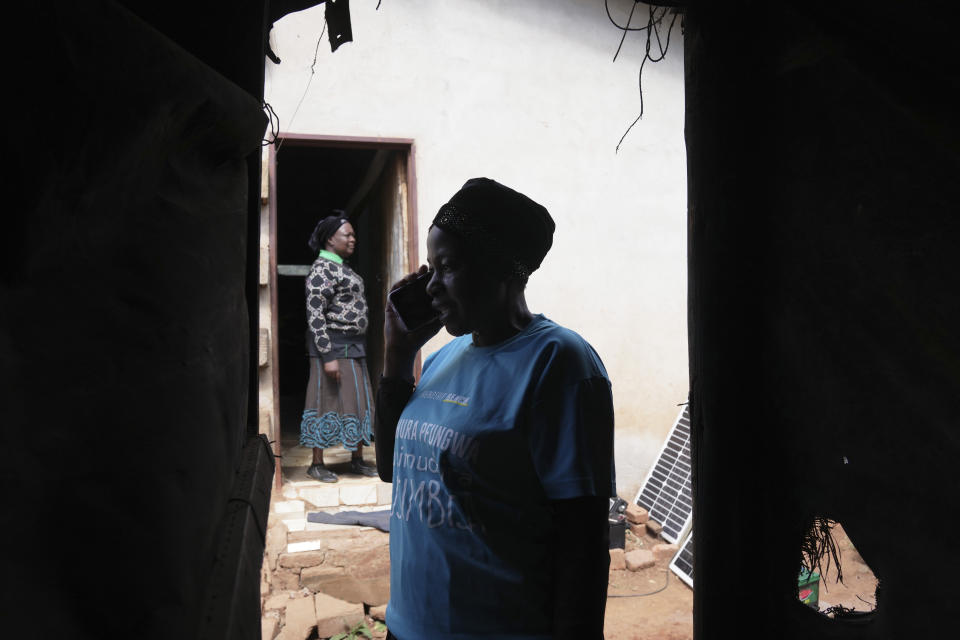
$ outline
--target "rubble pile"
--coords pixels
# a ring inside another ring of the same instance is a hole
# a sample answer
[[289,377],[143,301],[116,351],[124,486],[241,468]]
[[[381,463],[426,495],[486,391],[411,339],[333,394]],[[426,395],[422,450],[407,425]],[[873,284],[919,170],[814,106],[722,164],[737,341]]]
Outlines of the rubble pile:
[[[364,622],[375,638],[383,638],[386,631],[375,623],[384,621],[386,604],[389,598],[389,534],[369,527],[306,523],[306,508],[315,506],[311,500],[285,499],[294,497],[288,492],[272,500],[260,584],[263,640],[306,640],[312,638],[326,638],[349,631]],[[355,509],[383,509],[383,505],[344,505],[340,507]]]

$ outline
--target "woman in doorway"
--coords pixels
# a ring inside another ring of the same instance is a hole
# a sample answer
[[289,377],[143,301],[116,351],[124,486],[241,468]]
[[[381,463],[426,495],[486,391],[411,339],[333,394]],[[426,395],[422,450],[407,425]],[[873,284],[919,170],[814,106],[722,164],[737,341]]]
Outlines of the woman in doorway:
[[[406,331],[391,303],[387,308],[385,366],[377,397],[376,445],[381,479],[393,482],[390,546],[391,591],[386,617],[390,636],[402,640],[541,640],[602,638],[609,565],[609,497],[616,495],[613,456],[613,409],[610,383],[599,356],[582,337],[527,309],[524,292],[528,276],[538,268],[552,244],[554,224],[545,207],[491,179],[470,179],[436,215],[427,237],[428,261],[432,274],[426,288],[439,319],[414,333]],[[442,326],[457,338],[426,359],[418,386],[414,384],[413,363],[417,352]],[[408,283],[429,270],[424,266],[392,287]]]
[[344,262],[355,252],[356,238],[353,227],[338,209],[316,225],[308,244],[318,255],[306,280],[307,345],[310,362],[310,374],[301,426],[300,445],[312,448],[313,456],[307,475],[321,482],[337,482],[337,475],[324,466],[323,449],[340,445],[352,452],[350,469],[355,473],[371,477],[376,475],[376,468],[362,459],[363,444],[371,444],[372,404],[365,357],[365,338],[368,321],[363,279]]

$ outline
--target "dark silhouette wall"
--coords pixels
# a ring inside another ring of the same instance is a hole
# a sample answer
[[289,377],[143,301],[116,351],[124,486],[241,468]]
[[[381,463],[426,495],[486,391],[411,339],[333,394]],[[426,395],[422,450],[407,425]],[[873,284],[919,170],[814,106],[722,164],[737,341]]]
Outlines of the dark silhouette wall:
[[[960,394],[957,119],[951,97],[959,89],[953,30],[934,3],[690,3],[685,20],[690,253],[690,358],[696,494],[695,634],[699,638],[744,637],[930,638],[950,629],[959,557],[951,526],[958,515],[953,470],[960,448],[955,425]],[[11,637],[114,638],[256,637],[256,557],[268,456],[251,441],[251,368],[256,223],[262,114],[263,36],[269,23],[298,2],[192,3],[56,2],[13,10],[7,25],[29,38],[29,46],[10,48],[9,86],[15,93],[0,278],[0,369],[3,385],[3,484],[9,572],[4,584],[4,633]],[[877,614],[860,626],[829,621],[797,603],[794,591],[803,529],[814,514],[839,519],[882,583]]]
[[[177,19],[190,28],[182,42],[217,49],[212,61],[230,61],[217,71],[157,29],[125,9],[111,2],[61,2],[19,11],[11,21],[32,40],[12,72],[20,116],[13,130],[16,159],[5,222],[2,281],[2,365],[4,385],[4,487],[14,495],[4,508],[16,516],[5,529],[12,571],[5,582],[4,617],[11,638],[154,638],[223,637],[232,601],[245,600],[247,627],[227,637],[259,637],[258,570],[266,505],[261,476],[273,463],[263,445],[248,445],[251,323],[248,300],[251,191],[258,207],[260,144],[266,122],[258,92],[248,92],[262,75],[263,3],[232,4],[218,31],[186,12]],[[229,50],[246,36],[247,49]],[[204,31],[211,39],[204,44],[193,30]],[[260,68],[250,74],[250,59]]]
[[[685,19],[687,136],[689,176],[690,353],[695,465],[695,638],[755,635],[770,638],[933,638],[953,627],[957,546],[951,524],[959,519],[954,471],[960,448],[956,427],[960,395],[960,251],[957,119],[947,98],[959,88],[953,36],[932,5],[895,3],[750,3],[691,4]],[[796,601],[800,538],[815,514],[838,519],[882,583],[873,619],[850,622],[831,621]]]

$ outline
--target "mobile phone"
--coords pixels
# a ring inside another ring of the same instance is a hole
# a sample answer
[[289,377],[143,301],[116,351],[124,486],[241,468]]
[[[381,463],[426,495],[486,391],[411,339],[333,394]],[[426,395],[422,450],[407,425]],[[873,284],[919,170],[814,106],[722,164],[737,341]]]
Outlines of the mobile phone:
[[431,305],[432,299],[426,291],[427,284],[433,275],[433,271],[428,271],[412,281],[397,288],[389,293],[388,298],[398,315],[407,332],[414,332],[435,321],[440,315]]

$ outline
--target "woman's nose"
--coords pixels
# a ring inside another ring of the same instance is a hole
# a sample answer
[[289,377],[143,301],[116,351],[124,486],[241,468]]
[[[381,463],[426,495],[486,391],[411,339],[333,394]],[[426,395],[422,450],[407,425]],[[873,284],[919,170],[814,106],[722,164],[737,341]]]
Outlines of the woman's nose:
[[428,294],[432,297],[436,297],[436,293],[439,291],[440,287],[439,279],[435,270],[429,271],[430,277],[428,281],[425,289]]

